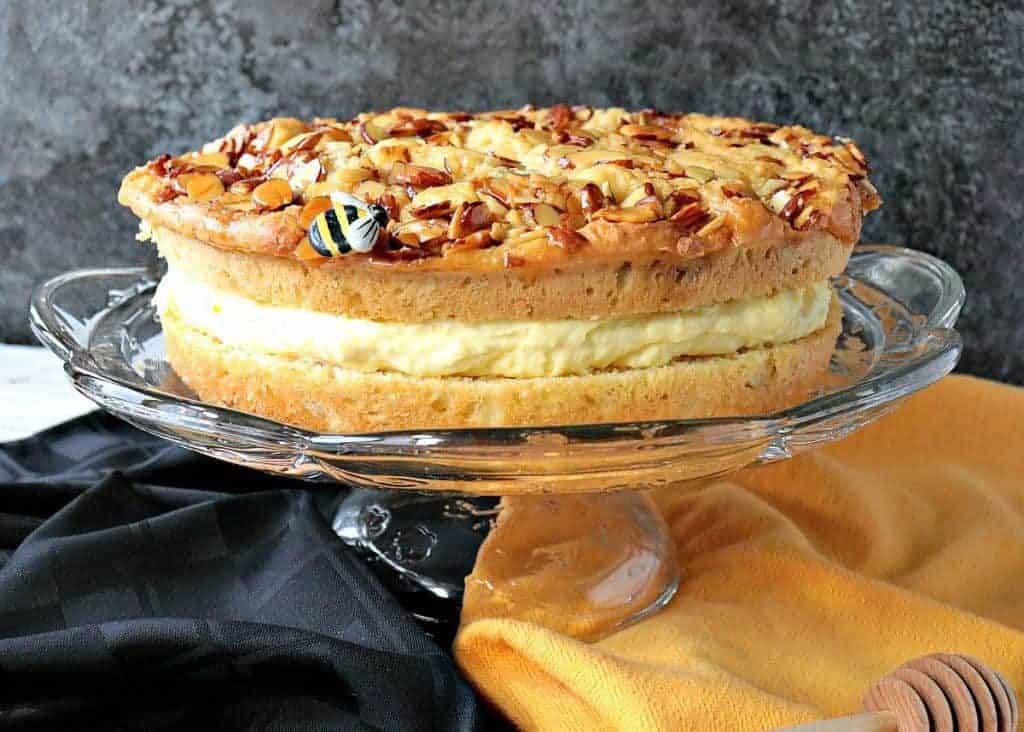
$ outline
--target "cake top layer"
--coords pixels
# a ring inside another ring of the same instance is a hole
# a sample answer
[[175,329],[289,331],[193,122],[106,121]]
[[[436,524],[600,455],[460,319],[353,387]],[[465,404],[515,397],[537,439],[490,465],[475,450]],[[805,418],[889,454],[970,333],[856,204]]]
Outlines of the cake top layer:
[[[862,213],[880,206],[864,155],[853,141],[820,135],[800,126],[781,126],[735,118],[561,106],[466,114],[402,108],[347,120],[279,118],[234,128],[225,136],[181,157],[162,156],[128,174],[118,198],[151,226],[170,229],[223,248],[299,258],[313,264],[347,266],[354,263],[429,270],[563,267],[579,262],[685,259],[729,246],[753,245],[827,234],[848,245],[858,240]],[[338,211],[341,192],[381,207],[379,234],[369,252],[323,247],[330,233],[321,220],[328,210]]]

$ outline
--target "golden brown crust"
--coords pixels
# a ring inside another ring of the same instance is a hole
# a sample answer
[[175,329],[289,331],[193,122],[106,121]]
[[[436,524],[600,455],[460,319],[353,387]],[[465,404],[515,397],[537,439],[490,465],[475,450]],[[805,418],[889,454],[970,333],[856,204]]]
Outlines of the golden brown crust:
[[680,262],[625,263],[613,262],[558,272],[503,270],[472,276],[451,272],[413,272],[381,270],[362,257],[346,268],[312,267],[300,261],[272,256],[229,252],[167,230],[157,230],[159,249],[172,267],[205,284],[261,303],[327,312],[376,321],[421,322],[442,319],[469,321],[504,319],[540,320],[672,312],[742,297],[755,297],[828,279],[842,272],[852,250],[821,231],[793,245],[780,244],[728,249]]
[[801,401],[823,378],[841,325],[841,309],[835,299],[826,327],[798,341],[724,357],[707,357],[681,360],[665,367],[603,372],[585,376],[514,379],[466,378],[417,378],[394,374],[356,372],[301,359],[292,360],[233,349],[171,318],[163,321],[167,356],[178,375],[204,400],[319,432],[366,432],[424,428],[552,425],[769,414]]
[[[278,119],[238,128],[197,152],[173,159],[166,156],[127,174],[118,199],[149,223],[226,249],[302,259],[338,269],[367,264],[399,271],[446,271],[477,274],[516,268],[541,271],[615,262],[681,261],[728,248],[799,242],[826,232],[845,245],[858,240],[863,212],[879,205],[877,196],[867,179],[867,163],[855,144],[817,135],[801,127],[782,127],[733,118],[557,107],[464,115],[408,110],[362,115],[351,121]],[[335,191],[350,192],[387,207],[392,218],[373,253],[329,259],[319,257],[308,245],[306,203]],[[258,195],[267,180],[287,185],[287,197]]]

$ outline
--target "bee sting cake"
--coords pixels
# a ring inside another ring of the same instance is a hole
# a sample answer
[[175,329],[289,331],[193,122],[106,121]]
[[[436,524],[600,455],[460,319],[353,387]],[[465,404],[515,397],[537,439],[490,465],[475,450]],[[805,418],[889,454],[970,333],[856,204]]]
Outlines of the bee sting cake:
[[561,106],[470,114],[397,109],[346,120],[280,118],[235,128],[223,137],[179,157],[164,155],[126,175],[118,198],[141,218],[140,238],[154,240],[169,267],[156,296],[169,362],[201,399],[314,430],[336,432],[493,426],[571,424],[772,413],[802,399],[827,370],[842,316],[828,280],[841,272],[860,233],[862,215],[880,205],[861,150],[851,141],[745,119]]

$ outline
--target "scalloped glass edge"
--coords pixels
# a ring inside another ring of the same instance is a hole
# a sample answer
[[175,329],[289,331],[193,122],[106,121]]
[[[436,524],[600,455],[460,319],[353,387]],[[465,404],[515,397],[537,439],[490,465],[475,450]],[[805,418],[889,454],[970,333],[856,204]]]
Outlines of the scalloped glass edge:
[[[72,384],[101,407],[150,432],[207,455],[263,470],[310,480],[340,481],[372,488],[424,490],[486,494],[644,489],[671,482],[708,478],[754,463],[783,459],[812,446],[842,438],[893,408],[901,399],[936,381],[955,367],[963,347],[954,326],[966,296],[959,275],[940,259],[912,250],[875,244],[855,247],[846,272],[834,281],[844,309],[844,336],[848,319],[872,331],[870,338],[885,345],[870,352],[871,361],[860,378],[782,412],[765,416],[547,427],[427,430],[364,434],[319,434],[210,404],[145,383],[123,353],[103,356],[124,359],[117,369],[104,368],[94,352],[93,332],[100,321],[135,303],[136,310],[124,319],[141,316],[159,276],[147,268],[90,269],[67,272],[39,285],[31,299],[30,324],[38,339],[62,359]],[[64,289],[114,280],[124,280],[125,287],[105,289],[107,308],[90,313],[69,313],[59,302]]]

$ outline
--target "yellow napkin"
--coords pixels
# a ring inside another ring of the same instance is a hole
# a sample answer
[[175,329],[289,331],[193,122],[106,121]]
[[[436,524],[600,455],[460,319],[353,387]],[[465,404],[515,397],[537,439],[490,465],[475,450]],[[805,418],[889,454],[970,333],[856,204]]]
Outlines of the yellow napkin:
[[950,377],[906,402],[898,411],[844,441],[779,464],[746,470],[692,490],[666,489],[654,495],[678,543],[683,575],[680,591],[665,610],[591,645],[524,622],[492,618],[473,621],[461,628],[454,647],[458,662],[478,688],[520,727],[543,730],[762,730],[861,711],[860,695],[874,681],[910,658],[942,650],[974,655],[999,670],[1019,692],[1024,685],[1024,390],[965,377]]

